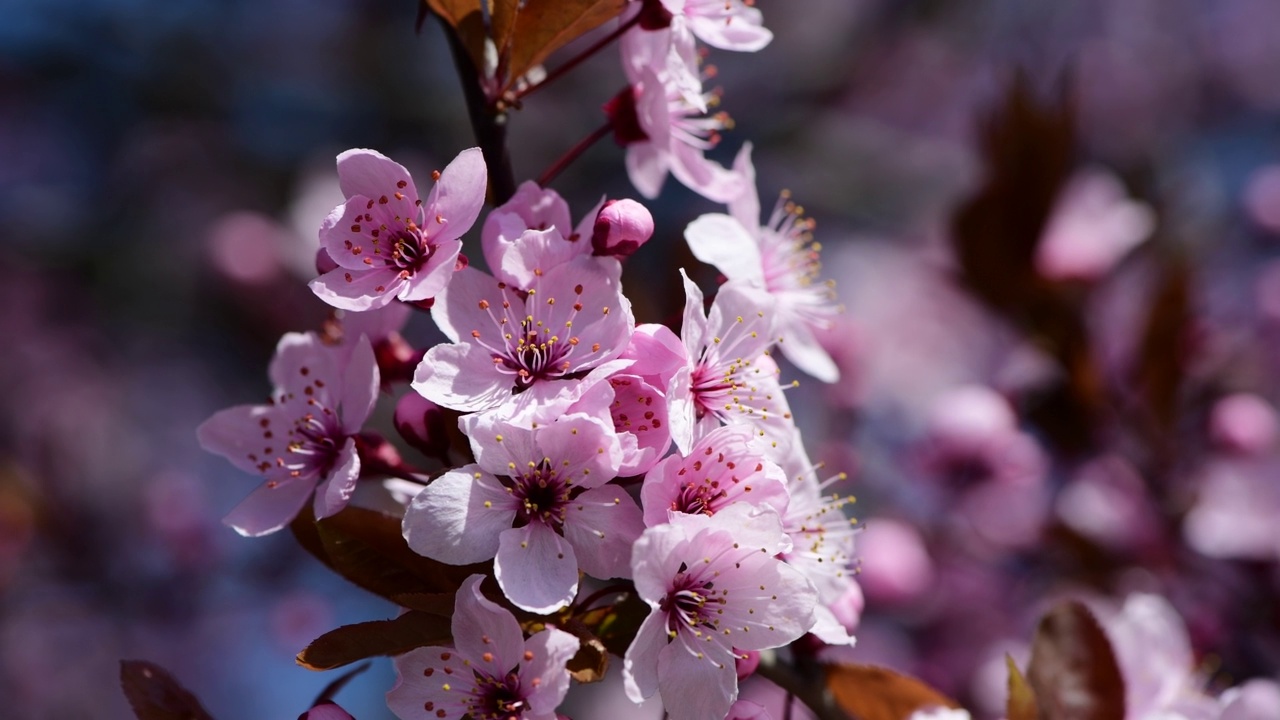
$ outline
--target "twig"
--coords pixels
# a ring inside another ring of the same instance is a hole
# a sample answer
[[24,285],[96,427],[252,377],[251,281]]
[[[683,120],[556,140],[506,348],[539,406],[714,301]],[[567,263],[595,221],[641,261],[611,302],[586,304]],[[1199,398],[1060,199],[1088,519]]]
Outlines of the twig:
[[539,177],[538,182],[540,186],[545,187],[557,177],[564,169],[581,155],[591,146],[609,134],[612,130],[612,122],[607,122],[598,128],[567,151]]
[[776,652],[764,649],[761,653],[759,666],[756,672],[761,676],[777,685],[803,702],[813,713],[818,720],[851,720],[848,716],[837,706],[820,673],[803,675],[794,668],[778,659]]

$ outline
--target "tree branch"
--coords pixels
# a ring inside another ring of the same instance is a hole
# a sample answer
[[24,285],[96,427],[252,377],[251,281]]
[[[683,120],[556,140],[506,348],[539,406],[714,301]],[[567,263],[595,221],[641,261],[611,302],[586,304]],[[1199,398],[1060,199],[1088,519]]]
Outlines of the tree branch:
[[833,697],[828,691],[822,673],[817,672],[801,674],[797,669],[779,660],[776,651],[763,649],[760,653],[760,663],[756,671],[760,676],[774,683],[803,702],[819,720],[851,720],[837,705]]
[[493,204],[502,205],[514,195],[516,186],[506,141],[507,113],[493,110],[481,84],[481,76],[453,28],[442,22],[462,87],[474,135],[486,162]]

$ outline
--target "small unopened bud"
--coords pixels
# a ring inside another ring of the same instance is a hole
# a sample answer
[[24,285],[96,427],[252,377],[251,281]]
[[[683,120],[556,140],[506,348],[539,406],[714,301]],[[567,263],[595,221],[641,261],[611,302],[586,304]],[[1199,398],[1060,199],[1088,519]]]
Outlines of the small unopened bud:
[[397,403],[394,415],[394,425],[399,433],[409,445],[430,457],[447,458],[450,442],[448,429],[449,415],[445,410],[415,392],[410,392],[403,396]]
[[737,677],[741,681],[751,676],[756,670],[760,663],[760,655],[759,651],[753,650],[749,650],[736,657],[735,661]]
[[315,262],[316,269],[318,274],[323,275],[337,268],[338,264],[333,260],[326,249],[322,247],[317,250]]
[[644,206],[634,200],[623,199],[607,201],[601,209],[594,224],[592,239],[593,254],[599,256],[612,256],[623,258],[631,255],[654,234],[654,222],[651,214]]
[[299,720],[355,720],[352,716],[335,703],[325,701],[313,707],[299,716]]

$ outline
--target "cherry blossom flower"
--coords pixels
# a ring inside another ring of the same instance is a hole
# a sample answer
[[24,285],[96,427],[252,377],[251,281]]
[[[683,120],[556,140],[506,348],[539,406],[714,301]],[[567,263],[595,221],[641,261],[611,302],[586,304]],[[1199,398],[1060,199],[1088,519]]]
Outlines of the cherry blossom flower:
[[853,606],[861,602],[861,590],[854,578],[854,538],[860,530],[843,510],[854,498],[835,495],[824,496],[823,491],[834,482],[847,479],[843,472],[823,482],[817,478],[816,469],[804,454],[797,437],[796,446],[797,470],[786,488],[789,493],[789,503],[782,516],[784,532],[790,537],[794,549],[781,555],[782,559],[801,572],[814,584],[819,600],[815,610],[816,623],[810,632],[826,643],[833,645],[852,645],[854,640],[848,633],[848,628],[857,624],[862,608]]
[[719,144],[720,132],[731,124],[724,112],[709,115],[683,97],[679,89],[665,82],[649,66],[640,70],[640,79],[605,106],[615,128],[615,139],[626,148],[626,167],[632,183],[643,196],[651,199],[658,196],[669,173],[692,190],[715,202],[728,202],[742,192],[743,181],[736,173],[706,158],[703,153]]
[[377,152],[363,149],[349,150],[338,156],[339,183],[347,200],[326,218],[320,230],[321,245],[338,267],[313,280],[309,287],[324,301],[340,309],[360,311],[381,307],[396,299],[412,302],[434,298],[448,283],[457,266],[462,235],[473,225],[484,203],[488,174],[479,148],[464,150],[436,178],[436,182],[425,202],[420,199],[412,178],[404,167]]
[[[412,387],[425,397],[442,406],[466,412],[494,409],[511,402],[510,416],[532,412],[557,413],[619,367],[605,365],[623,351],[635,325],[629,302],[621,293],[618,268],[612,271],[588,258],[579,258],[536,275],[526,293],[475,269],[465,267],[438,299],[433,315],[438,326],[453,343],[432,346],[417,369]],[[564,401],[560,406],[551,402],[558,394]]]
[[1036,249],[1035,265],[1040,275],[1053,280],[1095,280],[1103,276],[1131,250],[1146,239],[1152,233],[1155,223],[1155,214],[1147,204],[1128,199],[1119,180],[1109,173],[1097,169],[1082,172],[1073,177],[1061,194]]
[[747,143],[739,155],[734,167],[744,180],[743,192],[729,203],[730,214],[705,214],[687,226],[685,237],[695,257],[714,266],[731,281],[741,281],[764,289],[775,298],[776,329],[782,353],[801,370],[825,383],[839,380],[839,370],[829,354],[818,341],[816,334],[830,329],[838,309],[832,284],[819,281],[819,245],[811,239],[812,221],[804,218],[801,209],[790,200],[788,193],[783,193],[766,224],[760,225],[760,207],[755,188],[755,172],[750,159],[751,146]]
[[422,718],[489,720],[556,720],[555,711],[569,690],[570,675],[565,666],[578,650],[581,642],[571,634],[555,628],[546,628],[525,639],[514,615],[486,598],[479,589],[484,576],[472,575],[457,591],[452,627],[455,648],[422,647],[394,658],[398,681],[387,694],[388,707],[402,720],[418,720]]
[[582,256],[592,254],[591,238],[600,203],[576,225],[572,225],[568,203],[554,190],[543,188],[533,181],[526,181],[520,185],[512,198],[487,216],[481,234],[482,249],[487,263],[497,279],[517,288],[526,289],[533,287],[538,274]]
[[817,593],[803,574],[774,557],[791,549],[778,515],[773,509],[736,504],[714,515],[678,515],[670,523],[648,528],[635,544],[631,562],[636,589],[651,609],[626,653],[623,673],[628,697],[636,703],[658,692],[672,720],[696,720],[725,717],[739,694],[735,660],[746,651],[778,647],[793,642],[813,626]]
[[712,431],[696,443],[687,456],[673,455],[661,461],[648,472],[641,490],[645,524],[650,527],[668,522],[671,515],[678,513],[713,515],[721,509],[738,502],[769,506],[781,514],[787,510],[789,498],[784,471],[755,447],[758,437],[749,427],[738,425],[722,427]]
[[690,452],[695,439],[724,424],[750,424],[769,441],[769,451],[775,458],[786,457],[794,434],[794,423],[779,382],[777,364],[766,354],[773,341],[772,297],[762,291],[733,281],[721,286],[709,312],[704,315],[702,292],[682,271],[686,294],[681,340],[685,350],[686,366],[673,377],[668,394],[671,413],[673,439],[683,454]]
[[575,413],[531,430],[488,415],[474,416],[467,430],[477,462],[440,476],[415,497],[406,512],[402,529],[410,547],[420,554],[449,564],[469,564],[495,558],[495,574],[504,592],[515,605],[532,612],[549,613],[567,605],[577,593],[579,569],[599,579],[626,576],[631,545],[643,528],[640,510],[621,487],[605,484],[615,476],[622,451],[611,429],[594,417]]
[[369,341],[361,337],[345,359],[343,349],[325,345],[315,334],[287,333],[279,342],[268,372],[274,386],[269,404],[236,406],[216,413],[196,430],[201,447],[225,457],[241,470],[265,476],[268,481],[239,505],[223,521],[244,536],[261,536],[275,531],[290,523],[315,490],[314,511],[317,518],[328,517],[346,506],[360,474],[360,462],[353,435],[359,431],[373,408],[379,387],[379,373]]

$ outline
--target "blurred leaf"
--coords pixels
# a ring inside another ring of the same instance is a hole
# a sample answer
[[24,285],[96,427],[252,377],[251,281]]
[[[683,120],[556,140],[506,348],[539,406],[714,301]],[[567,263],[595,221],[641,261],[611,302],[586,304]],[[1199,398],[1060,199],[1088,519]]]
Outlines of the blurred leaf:
[[1041,621],[1032,644],[1032,655],[1027,674],[1028,682],[1034,691],[1040,718],[1044,720],[1125,720],[1125,691],[1122,678],[1109,641],[1093,616],[1083,604],[1072,600],[1055,607]]
[[626,0],[527,0],[517,13],[506,66],[506,88],[510,86],[534,67],[543,63],[552,53],[577,38],[619,15],[626,4]]
[[371,665],[371,663],[366,662],[344,673],[334,680],[329,683],[325,687],[312,703],[313,707],[333,700],[337,693],[341,691],[353,678],[366,671]]
[[180,685],[166,670],[150,662],[134,660],[121,661],[121,687],[138,720],[213,720],[192,693]]
[[489,0],[491,23],[491,34],[500,58],[505,57],[508,53],[519,10],[520,0]]
[[453,29],[477,70],[484,68],[484,45],[486,34],[480,0],[421,0],[427,8],[438,16],[447,25]]
[[295,536],[303,547],[337,573],[360,587],[388,599],[407,594],[454,594],[463,581],[473,573],[489,573],[492,564],[452,566],[418,555],[407,546],[401,532],[401,519],[368,509],[350,506],[339,513],[319,522],[312,520],[310,509],[306,509],[290,524]]
[[1135,385],[1140,388],[1152,414],[1163,430],[1168,431],[1176,418],[1177,397],[1185,371],[1187,329],[1190,321],[1190,272],[1185,263],[1175,261],[1165,267],[1161,283],[1154,297],[1143,333],[1136,368]]
[[568,663],[567,667],[573,679],[581,683],[593,683],[603,679],[608,667],[608,651],[604,645],[581,621],[571,620],[561,628],[577,637],[582,641],[578,651]]
[[389,598],[394,602],[402,607],[413,610],[417,610],[447,617],[452,617],[455,595],[448,593],[399,593]]
[[826,678],[828,687],[834,696],[836,703],[843,711],[859,720],[903,720],[917,710],[932,707],[958,708],[957,703],[919,680],[899,674],[885,668],[867,665],[836,665],[828,667]]
[[952,220],[952,236],[964,286],[979,300],[1019,328],[1030,340],[1059,361],[1065,371],[1066,385],[1043,399],[1033,418],[1062,449],[1081,450],[1089,444],[1094,416],[1101,405],[1101,389],[1080,310],[1066,288],[1041,277],[1034,266],[1036,250],[1055,203],[1072,170],[1075,148],[1074,110],[1065,82],[1056,98],[1049,100],[1038,98],[1025,74],[1016,74],[1001,104],[983,123],[981,140],[986,177],[981,189],[957,210]]
[[1006,709],[1006,720],[1038,720],[1038,715],[1035,692],[1017,667],[1012,657],[1006,654],[1006,662],[1008,670],[1008,697]]
[[298,664],[310,670],[328,670],[370,657],[396,655],[427,645],[446,645],[452,642],[450,619],[419,611],[409,611],[394,619],[367,622],[340,627],[320,636],[295,657]]

